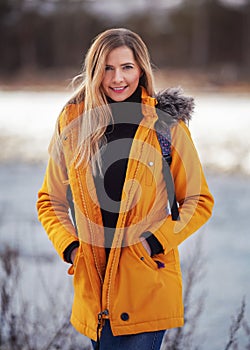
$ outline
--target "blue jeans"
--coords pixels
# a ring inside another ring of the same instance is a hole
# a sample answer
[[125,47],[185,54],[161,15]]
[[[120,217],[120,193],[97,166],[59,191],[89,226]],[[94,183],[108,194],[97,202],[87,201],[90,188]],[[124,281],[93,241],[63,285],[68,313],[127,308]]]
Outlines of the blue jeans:
[[[128,335],[117,336],[113,336],[111,329],[109,320],[105,320],[104,326],[102,330],[100,341],[100,350],[160,350],[161,345],[165,331],[164,330],[160,331],[148,332],[136,334]],[[97,343],[92,340],[92,345],[95,350],[96,344]]]

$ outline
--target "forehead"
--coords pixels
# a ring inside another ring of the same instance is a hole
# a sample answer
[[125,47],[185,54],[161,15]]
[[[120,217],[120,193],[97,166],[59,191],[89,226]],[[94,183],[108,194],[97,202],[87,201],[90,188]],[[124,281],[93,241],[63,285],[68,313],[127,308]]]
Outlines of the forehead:
[[111,65],[127,63],[136,63],[133,52],[129,47],[125,46],[121,46],[112,50],[108,55],[106,60],[106,64]]

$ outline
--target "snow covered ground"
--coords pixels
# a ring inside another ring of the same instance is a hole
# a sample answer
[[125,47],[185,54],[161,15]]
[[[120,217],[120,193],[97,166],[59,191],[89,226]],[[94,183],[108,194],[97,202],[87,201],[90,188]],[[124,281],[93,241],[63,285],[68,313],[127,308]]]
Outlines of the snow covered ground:
[[[196,107],[193,119],[190,124],[190,129],[199,152],[203,164],[217,170],[230,171],[239,171],[250,175],[250,96],[246,95],[222,94],[211,94],[207,95],[199,95],[195,96]],[[32,92],[28,91],[14,92],[0,91],[0,145],[1,147],[0,160],[20,159],[27,160],[47,160],[47,146],[54,129],[55,124],[58,114],[70,95],[70,92]]]

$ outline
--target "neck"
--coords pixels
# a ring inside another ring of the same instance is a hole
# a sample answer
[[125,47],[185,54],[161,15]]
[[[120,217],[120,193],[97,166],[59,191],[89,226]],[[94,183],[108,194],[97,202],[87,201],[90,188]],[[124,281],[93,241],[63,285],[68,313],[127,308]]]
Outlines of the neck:
[[108,102],[110,105],[111,110],[113,118],[113,123],[123,123],[121,122],[130,123],[134,123],[138,124],[141,120],[143,117],[141,110],[141,87],[138,86],[134,93],[128,98],[125,100],[121,102],[117,102],[112,100],[113,99],[108,98]]

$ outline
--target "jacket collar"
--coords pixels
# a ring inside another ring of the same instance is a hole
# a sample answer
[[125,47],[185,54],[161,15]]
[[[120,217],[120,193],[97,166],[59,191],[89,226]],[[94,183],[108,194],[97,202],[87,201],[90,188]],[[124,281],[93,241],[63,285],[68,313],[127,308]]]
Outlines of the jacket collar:
[[145,121],[147,122],[151,122],[155,123],[157,121],[158,117],[155,108],[156,103],[157,105],[157,100],[154,98],[148,95],[148,94],[145,88],[143,87],[141,87],[141,91],[142,108],[142,112],[144,116]]

